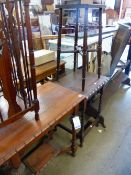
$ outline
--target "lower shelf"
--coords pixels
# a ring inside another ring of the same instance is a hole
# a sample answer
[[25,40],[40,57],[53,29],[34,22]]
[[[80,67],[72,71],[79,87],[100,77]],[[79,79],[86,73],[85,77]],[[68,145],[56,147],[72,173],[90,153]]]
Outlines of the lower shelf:
[[52,145],[48,143],[44,143],[41,145],[27,157],[24,159],[24,163],[34,174],[38,174],[49,162],[51,160],[58,155],[60,151],[52,146]]

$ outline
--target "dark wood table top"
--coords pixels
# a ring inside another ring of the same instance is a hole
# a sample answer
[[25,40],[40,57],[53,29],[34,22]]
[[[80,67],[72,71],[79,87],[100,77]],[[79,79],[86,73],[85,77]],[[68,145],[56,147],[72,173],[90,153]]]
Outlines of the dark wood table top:
[[108,82],[109,78],[105,76],[101,76],[98,80],[98,75],[94,73],[88,73],[87,71],[86,76],[85,85],[85,89],[86,90],[82,91],[82,70],[80,69],[78,69],[74,72],[72,72],[68,74],[67,75],[60,78],[58,84],[70,89],[77,92],[82,94],[86,96],[87,100],[88,99],[98,91],[104,85]]
[[44,135],[53,127],[59,123],[61,119],[69,114],[81,101],[85,99],[86,98],[82,95],[78,93],[71,90],[65,88],[57,84],[50,82],[49,82],[39,87],[38,88],[38,97],[40,104],[40,109],[39,113],[40,115],[40,119],[39,121],[35,121],[34,114],[33,112],[29,112],[26,116],[3,128],[0,128],[0,165],[11,158],[11,157],[36,140]]

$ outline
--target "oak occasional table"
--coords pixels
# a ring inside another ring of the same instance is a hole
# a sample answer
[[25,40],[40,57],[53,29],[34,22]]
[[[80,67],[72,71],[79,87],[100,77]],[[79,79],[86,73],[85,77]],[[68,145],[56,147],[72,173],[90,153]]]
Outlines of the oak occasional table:
[[[62,119],[66,117],[71,115],[75,115],[79,110],[79,105],[84,103],[85,97],[78,93],[51,82],[48,82],[38,88],[38,97],[40,104],[40,112],[39,110],[40,120],[35,122],[34,118],[33,113],[29,113],[24,117],[6,126],[7,127],[0,128],[0,141],[1,139],[0,148],[0,165],[4,164],[5,162],[10,160],[14,168],[18,168],[21,162],[21,156],[22,152],[28,148],[34,143],[47,134],[56,126],[60,123]],[[41,171],[41,170],[48,162],[54,156],[60,153],[61,150],[56,149],[49,144],[45,143],[40,146],[36,151],[28,157],[25,161],[31,167],[32,173],[36,174]],[[72,140],[71,145],[66,149],[74,154],[76,150],[75,137],[75,130],[72,126]]]

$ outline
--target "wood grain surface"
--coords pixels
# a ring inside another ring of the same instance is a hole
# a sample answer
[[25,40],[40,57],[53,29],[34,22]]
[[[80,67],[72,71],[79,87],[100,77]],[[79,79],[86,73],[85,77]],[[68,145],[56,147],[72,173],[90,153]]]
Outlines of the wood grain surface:
[[59,123],[63,118],[64,117],[72,113],[74,109],[78,104],[86,98],[82,95],[78,93],[51,82],[48,82],[38,88],[38,97],[40,104],[40,109],[39,113],[40,115],[40,119],[39,121],[35,121],[34,117],[34,113],[30,112],[26,114],[26,116],[18,120],[4,128],[0,128],[0,165],[11,158],[12,156],[16,155],[24,148],[43,136],[53,127]]

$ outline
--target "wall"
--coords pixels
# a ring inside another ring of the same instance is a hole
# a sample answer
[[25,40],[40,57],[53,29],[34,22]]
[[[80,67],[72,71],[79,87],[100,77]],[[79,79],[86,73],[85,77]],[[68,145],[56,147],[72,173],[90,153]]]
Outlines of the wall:
[[31,0],[31,4],[40,5],[41,5],[41,0]]
[[123,0],[122,10],[122,14],[121,17],[124,17],[125,12],[127,7],[131,7],[131,0]]
[[123,3],[123,8],[130,7],[131,7],[131,0],[124,0]]

